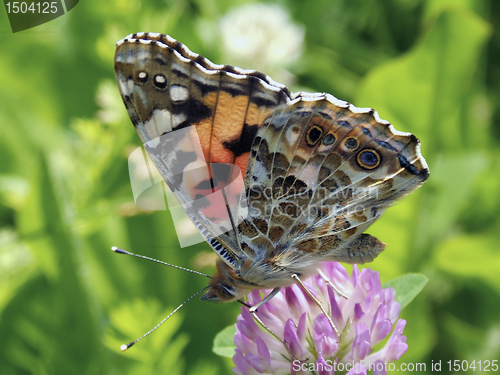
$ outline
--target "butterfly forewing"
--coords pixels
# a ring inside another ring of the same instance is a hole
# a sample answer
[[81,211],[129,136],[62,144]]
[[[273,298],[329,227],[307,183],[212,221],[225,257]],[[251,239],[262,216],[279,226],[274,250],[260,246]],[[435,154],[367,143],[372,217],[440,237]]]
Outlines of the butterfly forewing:
[[229,66],[217,66],[200,56],[191,52],[183,45],[166,35],[141,33],[132,35],[118,43],[115,58],[115,69],[117,81],[126,107],[140,137],[153,161],[168,185],[193,221],[211,245],[231,265],[241,260],[242,256],[235,228],[246,216],[246,208],[243,182],[249,157],[249,150],[258,128],[265,118],[276,106],[289,100],[289,90],[260,73],[251,71],[245,72]]

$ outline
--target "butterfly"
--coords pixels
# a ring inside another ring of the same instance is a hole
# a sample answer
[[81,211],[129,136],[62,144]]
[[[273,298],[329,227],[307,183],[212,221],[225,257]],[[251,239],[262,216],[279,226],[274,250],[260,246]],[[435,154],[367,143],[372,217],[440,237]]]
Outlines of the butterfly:
[[201,300],[225,302],[239,300],[252,289],[281,289],[313,273],[322,261],[338,261],[352,264],[371,262],[386,246],[383,242],[364,232],[392,203],[420,187],[429,178],[429,169],[421,153],[419,140],[412,134],[397,131],[370,108],[358,108],[327,93],[293,93],[263,73],[225,65],[216,65],[167,35],[152,33],[135,33],[118,42],[115,57],[115,73],[120,92],[134,126],[149,155],[166,183],[213,250],[218,254],[217,270]]

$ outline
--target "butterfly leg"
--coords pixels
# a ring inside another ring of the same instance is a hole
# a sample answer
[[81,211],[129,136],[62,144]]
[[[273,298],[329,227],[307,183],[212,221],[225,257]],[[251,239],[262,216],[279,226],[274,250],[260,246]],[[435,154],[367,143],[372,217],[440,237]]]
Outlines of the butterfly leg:
[[321,270],[317,270],[319,271],[319,274],[327,284],[331,286],[332,288],[337,294],[345,299],[348,299],[348,296],[337,288],[329,279]]
[[272,292],[255,305],[249,309],[249,311],[255,320],[266,330],[275,338],[282,343],[285,348],[290,356],[291,360],[295,359],[294,355],[292,354],[285,341],[277,336],[260,318],[257,314],[257,309],[273,298],[282,288],[278,287],[274,289],[273,288]]
[[302,288],[311,299],[316,303],[323,313],[328,319],[331,325],[339,340],[340,340],[340,334],[337,328],[333,322],[330,315],[326,312],[323,306],[319,300],[313,295],[303,283],[298,276],[299,275],[293,274],[292,276]]

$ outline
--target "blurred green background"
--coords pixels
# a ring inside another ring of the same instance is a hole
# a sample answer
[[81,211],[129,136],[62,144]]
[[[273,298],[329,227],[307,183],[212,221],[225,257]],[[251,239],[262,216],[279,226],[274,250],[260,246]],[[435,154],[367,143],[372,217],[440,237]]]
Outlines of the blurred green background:
[[329,0],[254,3],[234,0],[148,1],[109,0],[105,1],[81,1],[70,13],[41,26],[12,35],[6,13],[0,10],[0,257],[0,374],[230,374],[231,360],[213,355],[212,345],[215,334],[237,320],[238,304],[217,305],[193,300],[159,330],[126,353],[119,352],[119,346],[145,333],[191,294],[205,286],[207,279],[110,252],[111,245],[209,273],[214,269],[205,265],[211,251],[205,243],[181,249],[168,211],[147,212],[135,207],[129,181],[127,156],[139,143],[114,83],[113,58],[116,41],[135,31],[165,32],[211,60],[263,71],[296,91],[324,91],[362,107],[373,107],[399,130],[413,132],[422,142],[422,151],[431,169],[431,178],[421,189],[389,210],[369,231],[389,245],[370,267],[379,271],[383,282],[409,272],[421,272],[431,280],[420,295],[403,311],[409,347],[401,362],[426,362],[429,374],[431,361],[443,361],[442,373],[448,373],[447,360],[491,360],[500,358],[500,35],[493,32],[500,21],[500,2],[495,0]]

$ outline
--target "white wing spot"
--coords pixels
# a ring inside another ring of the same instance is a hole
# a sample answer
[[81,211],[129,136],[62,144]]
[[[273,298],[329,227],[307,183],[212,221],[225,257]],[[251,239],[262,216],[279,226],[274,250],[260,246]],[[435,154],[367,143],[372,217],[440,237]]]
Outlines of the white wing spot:
[[133,92],[134,88],[134,81],[132,79],[128,79],[126,82],[126,90],[127,94],[129,94]]
[[125,81],[120,78],[117,82],[121,93],[128,94],[127,86],[126,81]]
[[286,138],[289,146],[290,145],[295,145],[299,138],[300,132],[299,128],[294,126],[286,130]]
[[178,114],[172,115],[172,122],[173,128],[175,128],[183,122],[187,120],[187,115],[182,113]]
[[128,64],[134,64],[136,61],[136,55],[131,51],[129,51],[126,56],[125,61]]
[[140,50],[137,54],[137,59],[140,61],[146,61],[150,59],[151,57],[151,53],[148,51],[144,50]]
[[165,133],[172,131],[172,121],[171,114],[168,110],[164,109],[155,109],[152,114],[149,120],[144,123],[144,125],[151,137],[152,138],[160,136]]
[[166,78],[162,75],[159,75],[155,76],[155,79],[156,83],[163,84],[166,82]]
[[171,100],[177,103],[186,101],[188,99],[189,95],[188,89],[184,86],[183,86],[175,84],[170,86],[170,94]]

